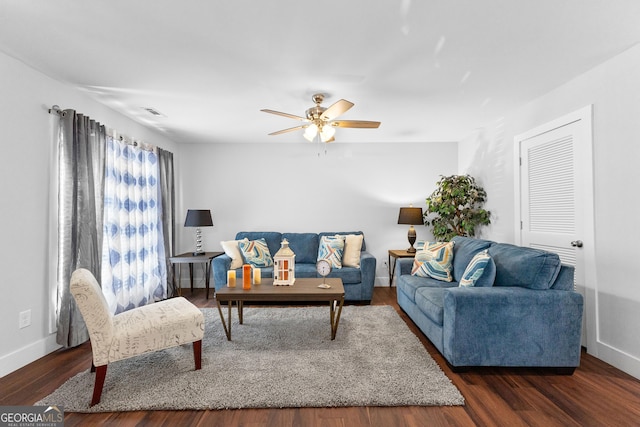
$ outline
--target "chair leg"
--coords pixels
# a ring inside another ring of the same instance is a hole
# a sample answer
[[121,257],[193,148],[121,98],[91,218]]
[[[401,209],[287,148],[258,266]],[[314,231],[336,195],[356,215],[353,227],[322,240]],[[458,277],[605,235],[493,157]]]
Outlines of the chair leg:
[[90,371],[90,372],[94,373],[96,370],[95,364],[93,363],[93,359],[92,361]]
[[195,370],[200,370],[201,368],[201,364],[202,344],[202,340],[198,340],[198,341],[193,342],[193,347],[195,366]]
[[107,368],[107,364],[100,366],[96,367],[96,374],[93,395],[90,407],[100,402],[101,395],[106,376]]

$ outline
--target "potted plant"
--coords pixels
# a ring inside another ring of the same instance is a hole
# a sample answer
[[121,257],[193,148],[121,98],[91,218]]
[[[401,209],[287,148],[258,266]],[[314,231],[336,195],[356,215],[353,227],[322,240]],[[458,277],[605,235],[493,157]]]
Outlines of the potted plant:
[[432,232],[435,238],[440,241],[448,241],[456,235],[474,237],[477,226],[490,224],[490,212],[482,208],[486,198],[486,191],[476,183],[474,178],[468,175],[453,175],[451,176],[441,176],[436,189],[426,200],[427,207],[424,216],[424,224],[433,226]]

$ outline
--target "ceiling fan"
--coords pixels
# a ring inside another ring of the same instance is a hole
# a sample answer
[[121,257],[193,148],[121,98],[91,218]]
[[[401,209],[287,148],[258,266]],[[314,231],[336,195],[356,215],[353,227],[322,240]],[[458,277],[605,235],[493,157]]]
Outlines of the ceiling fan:
[[320,106],[324,99],[325,95],[321,93],[317,93],[312,96],[312,100],[316,105],[306,110],[304,117],[268,109],[262,109],[261,111],[290,118],[301,121],[306,122],[306,124],[273,132],[268,135],[277,135],[293,131],[305,129],[304,136],[308,141],[312,142],[318,134],[322,142],[330,142],[335,141],[334,135],[336,127],[349,128],[379,128],[380,122],[376,121],[350,120],[334,120],[354,106],[352,102],[342,99],[339,100],[327,108]]

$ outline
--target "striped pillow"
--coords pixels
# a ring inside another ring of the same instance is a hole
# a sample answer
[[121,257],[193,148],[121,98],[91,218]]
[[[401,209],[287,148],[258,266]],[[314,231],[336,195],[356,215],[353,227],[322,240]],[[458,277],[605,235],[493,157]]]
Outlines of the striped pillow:
[[424,277],[430,277],[437,280],[451,282],[453,278],[452,276],[453,264],[453,252],[454,242],[426,242],[423,250],[417,251],[414,259],[413,268],[411,274],[415,276]]
[[266,242],[265,238],[259,238],[261,239],[249,241],[247,238],[238,242],[238,246],[245,261],[255,267],[269,267],[273,265],[273,260]]
[[471,260],[467,266],[460,280],[459,285],[461,287],[474,287],[476,282],[483,274],[486,267],[491,260],[491,259],[487,249],[476,254]]
[[342,268],[342,261],[345,243],[345,236],[341,235],[337,235],[333,236],[322,236],[320,242],[317,260],[325,259],[329,261],[333,268]]

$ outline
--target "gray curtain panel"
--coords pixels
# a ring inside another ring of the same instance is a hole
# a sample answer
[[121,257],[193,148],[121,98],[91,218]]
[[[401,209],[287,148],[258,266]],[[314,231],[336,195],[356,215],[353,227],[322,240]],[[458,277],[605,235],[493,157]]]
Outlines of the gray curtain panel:
[[96,278],[100,279],[103,225],[104,173],[105,163],[106,131],[104,126],[88,117],[71,110],[65,110],[65,115],[61,117],[58,137],[59,151],[58,214],[57,343],[65,347],[77,346],[89,339],[86,327],[69,289],[71,273],[78,268],[85,268],[91,271]]
[[174,281],[172,265],[169,260],[169,257],[173,256],[175,245],[175,199],[174,180],[173,153],[162,149],[158,147],[159,169],[159,183],[160,199],[162,203],[161,222],[163,230],[167,272],[167,297],[178,295],[174,286]]

